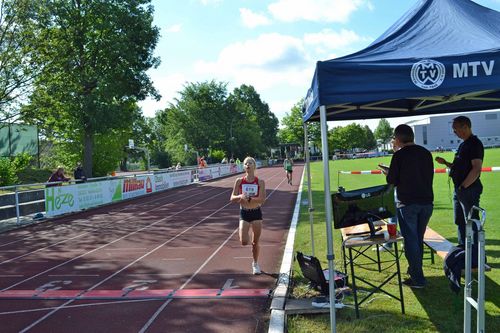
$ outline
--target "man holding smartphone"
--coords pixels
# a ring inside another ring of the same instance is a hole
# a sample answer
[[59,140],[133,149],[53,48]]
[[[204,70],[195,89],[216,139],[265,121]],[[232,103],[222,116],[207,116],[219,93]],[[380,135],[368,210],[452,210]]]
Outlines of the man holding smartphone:
[[408,273],[410,277],[402,283],[413,288],[423,288],[426,283],[422,268],[423,254],[423,240],[425,231],[433,210],[433,190],[432,186],[434,171],[432,155],[427,149],[414,143],[414,134],[412,128],[405,124],[395,127],[393,140],[394,152],[389,168],[380,165],[388,183],[392,184],[396,187],[397,201],[397,215],[400,228],[405,244],[405,253],[408,263]]

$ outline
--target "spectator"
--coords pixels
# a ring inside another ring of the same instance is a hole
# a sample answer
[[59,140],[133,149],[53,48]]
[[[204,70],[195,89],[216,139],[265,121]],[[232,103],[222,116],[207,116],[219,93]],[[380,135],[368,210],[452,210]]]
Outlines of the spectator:
[[236,163],[235,162],[233,155],[230,159],[229,163],[232,164]]
[[224,157],[221,162],[223,164],[227,164],[228,162],[228,161],[227,157]]
[[[464,116],[454,118],[452,126],[454,133],[463,141],[459,146],[452,163],[450,163],[441,157],[434,158],[438,163],[443,164],[450,168],[449,176],[451,177],[454,184],[454,194],[453,198],[454,204],[454,216],[458,231],[458,245],[465,245],[465,238],[466,222],[470,211],[473,206],[479,206],[480,196],[482,192],[483,188],[480,178],[484,156],[484,148],[482,143],[472,132],[470,119]],[[477,226],[473,223],[474,239],[474,244],[478,244],[477,239]]]
[[[68,181],[71,179],[64,176],[64,168],[60,166],[59,166],[55,172],[51,175],[47,182],[51,183],[52,182],[57,182]],[[46,186],[48,187],[59,186],[63,185],[60,183],[58,184],[52,184]]]
[[422,268],[423,254],[423,240],[425,231],[433,211],[433,189],[432,185],[434,172],[432,155],[427,149],[414,143],[414,133],[410,126],[404,124],[396,127],[394,131],[393,143],[395,151],[388,169],[382,168],[383,172],[387,174],[386,181],[396,187],[397,199],[397,217],[405,244],[405,256],[408,262],[408,273],[410,277],[403,281],[404,285],[414,288],[423,288],[426,283]]
[[74,172],[74,179],[77,181],[82,182],[86,182],[87,178],[83,169],[81,162],[77,162],[77,164],[76,168]]
[[205,158],[203,155],[200,159],[199,164],[199,168],[206,168],[207,166],[207,161],[206,163]]
[[180,162],[178,162],[175,168],[175,170],[180,170],[182,167]]

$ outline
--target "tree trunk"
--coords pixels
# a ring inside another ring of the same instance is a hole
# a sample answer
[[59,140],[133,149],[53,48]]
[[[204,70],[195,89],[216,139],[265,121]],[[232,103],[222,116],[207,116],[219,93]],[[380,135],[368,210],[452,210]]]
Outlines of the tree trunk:
[[84,170],[87,177],[88,178],[89,178],[93,177],[92,173],[93,173],[92,167],[93,161],[92,157],[93,155],[93,133],[92,133],[87,129],[85,130],[84,145]]

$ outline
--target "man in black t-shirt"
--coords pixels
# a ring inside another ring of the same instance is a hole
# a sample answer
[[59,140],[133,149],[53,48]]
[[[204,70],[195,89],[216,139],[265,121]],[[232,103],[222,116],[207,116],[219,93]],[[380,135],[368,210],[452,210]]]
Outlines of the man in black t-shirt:
[[[476,136],[472,134],[470,119],[464,116],[454,117],[452,128],[456,135],[464,141],[459,146],[452,164],[440,157],[436,157],[437,162],[445,165],[450,168],[450,175],[454,184],[454,215],[455,223],[458,227],[458,245],[465,245],[465,232],[467,218],[470,211],[473,206],[479,206],[479,202],[483,187],[480,180],[480,176],[484,157],[484,148],[482,143]],[[477,227],[473,223],[474,236],[475,244],[477,244]]]
[[404,124],[395,127],[393,142],[395,152],[391,160],[389,168],[383,170],[386,175],[387,182],[396,186],[398,221],[405,244],[405,255],[409,264],[408,271],[410,278],[402,283],[414,288],[423,288],[426,283],[422,268],[423,252],[423,240],[425,231],[433,210],[433,184],[434,167],[431,153],[425,148],[414,143],[414,133],[410,126]]

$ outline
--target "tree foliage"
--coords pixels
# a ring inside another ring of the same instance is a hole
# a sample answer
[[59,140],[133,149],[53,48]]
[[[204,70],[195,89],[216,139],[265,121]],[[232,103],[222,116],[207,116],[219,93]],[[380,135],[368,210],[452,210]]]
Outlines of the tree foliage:
[[381,141],[384,145],[390,142],[391,139],[393,134],[393,128],[391,128],[390,124],[386,119],[382,118],[379,122],[377,127],[375,130],[374,134],[376,139]]
[[159,97],[145,71],[158,65],[160,61],[152,55],[159,36],[158,29],[152,25],[153,10],[149,0],[103,0],[89,1],[49,0],[37,1],[31,0],[31,6],[37,10],[34,18],[44,43],[37,46],[33,60],[43,69],[34,81],[34,91],[30,98],[30,105],[23,109],[23,117],[28,121],[37,123],[48,137],[63,141],[71,141],[82,148],[85,172],[91,177],[94,163],[93,159],[102,157],[95,154],[94,146],[100,144],[98,136],[117,135],[117,140],[133,124],[137,101],[150,96]]
[[[216,160],[220,159],[221,152],[227,156],[243,157],[247,155],[258,156],[266,152],[275,137],[277,121],[274,115],[270,113],[268,106],[261,99],[253,87],[244,85],[234,90],[230,95],[227,91],[227,84],[213,81],[208,81],[199,83],[187,83],[174,103],[156,115],[160,135],[165,138],[164,149],[171,154],[173,162],[191,163],[197,151],[199,155],[209,155],[212,151]],[[188,152],[184,149],[187,144]]]
[[[280,143],[294,143],[304,146],[304,131],[302,117],[302,112],[303,100],[301,100],[292,107],[290,112],[285,115],[282,120],[282,127],[279,131],[278,137]],[[308,123],[308,141],[314,145],[319,146],[321,145],[321,130],[319,122],[315,122],[311,123]]]
[[376,145],[373,134],[367,125],[363,127],[355,122],[344,127],[339,126],[334,128],[329,131],[329,150],[352,151],[356,149],[368,150],[374,148]]
[[11,119],[17,115],[17,108],[24,100],[23,98],[30,92],[30,88],[34,78],[39,71],[39,67],[34,64],[32,60],[35,56],[34,51],[37,45],[42,40],[37,39],[38,31],[34,26],[31,20],[32,12],[31,2],[24,0],[0,0],[0,120]]

